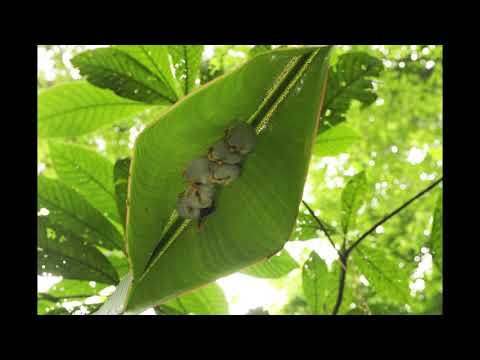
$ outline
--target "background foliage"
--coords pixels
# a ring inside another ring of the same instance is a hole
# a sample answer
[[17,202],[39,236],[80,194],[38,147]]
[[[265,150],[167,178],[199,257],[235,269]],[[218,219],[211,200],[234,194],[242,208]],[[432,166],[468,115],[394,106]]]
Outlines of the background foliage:
[[[118,199],[125,192],[128,163],[136,136],[184,93],[229,71],[254,56],[271,49],[273,45],[236,45],[154,48],[141,50],[119,46],[102,49],[99,57],[90,58],[93,46],[75,45],[46,45],[38,47],[39,59],[38,86],[40,116],[49,116],[66,121],[89,120],[82,128],[39,125],[38,154],[39,190],[39,242],[38,273],[43,280],[49,274],[64,277],[52,287],[38,290],[38,314],[84,314],[96,311],[129,269],[123,249],[116,245],[123,233],[124,209]],[[336,244],[340,245],[345,237],[351,242],[383,216],[399,206],[442,175],[442,47],[433,45],[349,45],[336,47],[331,62],[331,72],[321,124],[310,165],[304,198],[324,224]],[[439,314],[442,310],[442,210],[441,185],[377,228],[355,251],[350,262],[341,314]],[[281,254],[234,276],[260,281],[278,294],[268,303],[257,301],[263,308],[251,308],[250,314],[329,314],[335,301],[340,266],[334,250],[305,207],[301,206],[296,228]],[[155,314],[231,314],[242,298],[256,295],[234,294],[223,280],[206,287],[168,302],[155,309]],[[176,69],[175,77],[166,77],[149,59],[169,53]],[[77,94],[66,100],[47,91],[57,85],[76,88]],[[90,92],[98,89],[81,79],[80,71],[88,81],[101,87],[114,83],[117,96],[102,90],[101,101]],[[91,104],[89,110],[74,111],[81,98]],[[109,230],[99,236],[96,226]],[[182,58],[190,59],[191,68]]]

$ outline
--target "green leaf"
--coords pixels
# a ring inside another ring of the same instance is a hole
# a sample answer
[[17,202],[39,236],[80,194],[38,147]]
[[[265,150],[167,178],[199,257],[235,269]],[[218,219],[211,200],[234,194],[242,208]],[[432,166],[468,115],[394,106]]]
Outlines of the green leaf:
[[63,182],[76,190],[87,199],[96,208],[106,216],[116,221],[119,221],[115,200],[113,178],[113,164],[108,160],[94,151],[82,146],[71,144],[55,142],[49,142],[50,154],[56,174]]
[[383,65],[382,61],[366,53],[360,52],[350,52],[340,56],[336,65],[332,70],[329,76],[325,106],[322,112],[322,122],[320,127],[320,131],[325,131],[338,124],[346,120],[345,116],[353,99],[361,102],[363,106],[367,106],[373,103],[377,98],[372,82],[372,78],[378,77],[383,69]]
[[83,245],[81,240],[73,234],[51,223],[48,216],[41,216],[37,218],[38,226],[37,269],[38,273],[46,272],[56,275],[60,275],[64,278],[71,279],[97,281],[115,285],[118,281],[118,276],[114,268],[106,258],[99,250],[92,246]]
[[114,175],[115,197],[118,212],[120,215],[121,222],[125,230],[126,216],[127,196],[129,173],[131,158],[124,158],[116,161],[114,167]]
[[110,91],[99,89],[82,81],[76,81],[55,86],[41,92],[38,98],[38,136],[46,138],[53,137],[70,137],[83,135],[99,129],[116,121],[124,120],[151,107],[145,104],[125,99],[117,96]]
[[110,285],[105,283],[97,282],[92,286],[89,281],[74,280],[68,279],[63,279],[48,290],[47,294],[54,297],[61,299],[76,300],[82,300],[88,297],[96,295],[105,288]]
[[172,45],[168,47],[172,60],[175,71],[175,77],[182,86],[181,86],[183,94],[187,94],[193,90],[195,86],[195,80],[199,77],[200,66],[204,45]]
[[311,314],[324,314],[326,309],[324,307],[326,299],[326,290],[328,289],[329,281],[329,272],[326,264],[323,259],[321,259],[315,251],[312,251],[303,266],[302,271],[302,279],[303,291],[311,310]]
[[410,299],[409,280],[409,273],[400,267],[398,262],[385,252],[375,248],[367,248],[363,245],[360,251],[359,246],[353,253],[354,261],[360,271],[367,279],[370,284],[377,292],[381,296],[390,301],[403,304],[408,303]]
[[361,139],[361,135],[356,131],[348,126],[343,124],[340,124],[328,130],[319,134],[316,140],[314,150],[314,154],[319,157],[328,156],[335,156],[341,153],[346,151],[349,147],[357,141]]
[[286,275],[299,266],[297,262],[292,258],[288,251],[284,249],[270,258],[258,264],[256,264],[240,272],[244,273],[244,274],[256,277],[263,278],[278,278],[282,277]]
[[98,87],[112,90],[117,95],[133,100],[151,104],[167,104],[174,103],[177,99],[172,89],[160,78],[144,65],[126,52],[113,48],[97,48],[99,49],[89,50],[76,55],[71,61],[73,65],[79,69],[82,76],[86,77],[87,81]]
[[436,207],[434,211],[433,222],[431,234],[431,243],[433,259],[435,263],[442,272],[443,270],[443,195],[441,192],[437,201]]
[[127,273],[121,280],[114,292],[110,296],[106,302],[102,305],[98,311],[91,315],[120,315],[124,313],[126,300],[131,287],[132,281],[132,277],[130,273]]
[[86,200],[82,196],[72,189],[58,180],[47,178],[43,176],[38,176],[38,184],[37,209],[45,208],[48,209],[51,222],[71,232],[84,241],[110,249],[123,249],[124,246],[122,236],[109,220],[106,218]]
[[354,227],[357,216],[357,212],[365,201],[365,197],[367,190],[367,180],[364,170],[351,178],[342,192],[342,197],[341,201],[342,205],[342,216],[341,221],[343,233],[347,234],[348,230]]
[[169,55],[169,48],[172,46],[166,45],[115,45],[111,47],[121,50],[126,53],[143,65],[153,74],[154,74],[160,83],[167,84],[173,94],[174,92],[176,98],[181,97],[182,93],[180,87],[171,70]]
[[[318,119],[330,47],[277,50],[257,56],[231,73],[204,86],[178,103],[143,131],[137,139],[132,160],[127,227],[128,251],[135,280],[128,307],[129,311],[136,312],[240,270],[278,252],[290,236],[296,219],[305,181]],[[181,173],[194,158],[204,155],[212,144],[223,136],[226,129],[241,120],[245,121],[255,115],[260,119],[270,119],[270,126],[259,135],[258,144],[243,166],[241,177],[218,192],[216,211],[210,215],[200,232],[194,224],[187,225],[185,229],[159,258],[155,257],[146,273],[146,266],[176,206],[177,194],[186,188]],[[285,68],[290,69],[286,80],[291,86],[284,90],[282,98],[272,87],[279,84],[278,77],[285,74]],[[300,66],[287,67],[293,61],[299,61]],[[290,173],[285,176],[286,167]]]
[[211,283],[206,286],[184,295],[169,301],[163,305],[167,307],[168,309],[173,310],[180,314],[203,315],[229,315],[228,303],[226,300],[223,290],[217,283]]
[[248,58],[252,58],[265,52],[272,50],[272,46],[270,45],[255,45],[255,46],[251,48],[248,54]]

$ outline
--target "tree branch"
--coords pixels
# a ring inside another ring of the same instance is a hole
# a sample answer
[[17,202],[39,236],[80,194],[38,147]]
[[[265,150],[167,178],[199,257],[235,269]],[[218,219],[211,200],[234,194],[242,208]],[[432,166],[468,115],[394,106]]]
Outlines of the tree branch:
[[431,190],[441,182],[443,181],[443,176],[441,178],[435,181],[430,185],[426,188],[407,201],[402,205],[389,214],[385,216],[375,224],[355,241],[345,252],[346,256],[347,256],[369,235],[378,227],[398,213],[409,205],[416,200]]
[[340,261],[342,265],[339,282],[339,286],[337,298],[334,308],[332,312],[332,315],[337,315],[338,312],[343,300],[343,295],[345,286],[345,282],[347,269],[348,254],[341,254],[340,257]]
[[307,203],[303,200],[302,201],[302,202],[309,212],[310,214],[315,220],[319,226],[320,228],[325,234],[327,238],[340,257],[341,255],[339,251],[336,247],[335,244],[323,224],[320,220],[314,213],[313,211]]

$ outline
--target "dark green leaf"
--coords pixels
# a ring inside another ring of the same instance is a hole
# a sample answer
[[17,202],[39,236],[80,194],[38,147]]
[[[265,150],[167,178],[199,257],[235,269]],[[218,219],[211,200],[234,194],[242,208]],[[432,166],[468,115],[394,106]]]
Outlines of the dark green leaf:
[[283,250],[268,259],[258,264],[252,266],[241,272],[247,275],[262,278],[278,278],[282,277],[286,275],[299,266],[298,264],[291,256],[286,250]]
[[113,164],[108,160],[96,152],[81,146],[72,144],[53,142],[49,143],[50,154],[56,174],[66,184],[72,187],[87,199],[96,208],[106,216],[114,220],[119,221],[115,200],[113,178]]
[[120,215],[121,222],[125,230],[127,200],[127,192],[128,188],[129,172],[131,160],[130,158],[126,158],[117,160],[114,166],[114,176],[115,196],[118,212]]
[[97,88],[81,80],[69,83],[58,85],[41,92],[38,97],[38,135],[45,138],[60,137],[70,137],[84,135],[114,122],[124,120],[151,107],[150,105],[133,101],[119,97],[110,91]]
[[350,106],[352,100],[358,100],[365,106],[372,104],[377,98],[373,86],[371,78],[378,77],[383,69],[382,61],[366,53],[360,52],[350,52],[340,56],[336,66],[332,70],[329,76],[325,106],[322,113],[322,122],[320,127],[320,131],[325,131],[337,124],[346,120],[345,115]]
[[104,247],[110,249],[123,249],[124,246],[122,236],[114,226],[96,209],[78,193],[58,180],[47,178],[43,176],[38,176],[38,184],[37,209],[45,208],[48,209],[51,222],[74,234],[84,242],[86,242]]
[[366,199],[365,198],[367,190],[367,180],[364,170],[351,178],[342,192],[342,216],[341,221],[343,233],[347,234],[348,230],[352,229],[355,225],[358,211]]
[[97,48],[99,49],[89,50],[76,55],[71,61],[73,65],[79,69],[82,76],[86,77],[87,81],[98,87],[112,90],[116,94],[126,98],[151,104],[168,104],[176,101],[176,96],[171,88],[147,67],[131,56],[126,52],[113,48]]
[[92,246],[83,245],[80,239],[73,234],[49,222],[49,216],[41,216],[37,218],[38,224],[38,240],[37,261],[38,273],[46,272],[69,279],[86,280],[97,281],[109,284],[116,284],[118,281],[118,276],[114,268],[100,251]]
[[172,45],[168,47],[170,54],[172,57],[172,61],[175,71],[175,76],[176,78],[182,86],[182,90],[185,95],[193,90],[195,86],[195,81],[199,76],[200,66],[204,45]]

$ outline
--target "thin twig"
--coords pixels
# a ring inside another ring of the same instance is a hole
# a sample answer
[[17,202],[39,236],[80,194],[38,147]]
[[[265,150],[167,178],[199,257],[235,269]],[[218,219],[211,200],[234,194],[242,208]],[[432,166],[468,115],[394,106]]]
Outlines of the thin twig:
[[338,254],[339,256],[341,255],[339,251],[336,247],[335,244],[323,224],[320,220],[314,213],[313,211],[307,203],[303,200],[302,201],[302,202],[309,212],[310,214],[315,220],[319,226],[320,228],[325,234],[332,246]]
[[344,253],[348,256],[354,248],[355,248],[369,235],[378,227],[416,200],[428,192],[441,182],[443,181],[443,176],[441,178],[435,181],[430,185],[410,199],[398,208],[393,211],[389,214],[385,216],[375,224],[355,241]]

